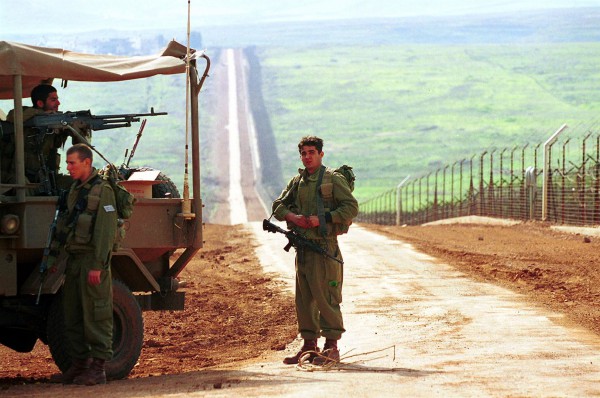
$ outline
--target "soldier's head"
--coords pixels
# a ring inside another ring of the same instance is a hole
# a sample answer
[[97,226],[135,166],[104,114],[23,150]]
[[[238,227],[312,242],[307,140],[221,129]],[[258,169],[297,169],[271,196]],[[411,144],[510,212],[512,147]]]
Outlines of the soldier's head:
[[48,113],[57,112],[59,108],[60,102],[58,98],[57,90],[52,85],[46,84],[41,84],[33,88],[31,92],[31,98],[34,108],[40,109]]
[[322,159],[325,153],[322,151],[323,145],[323,141],[321,138],[314,136],[306,136],[301,139],[298,145],[301,160],[307,171],[311,174],[320,168],[322,164]]
[[316,136],[304,136],[306,137],[302,137],[301,141],[299,142],[298,147],[300,154],[302,151],[302,147],[307,146],[313,146],[319,151],[317,152],[322,152],[323,146],[323,140],[320,138]]
[[90,147],[84,144],[75,144],[66,151],[67,157],[66,161],[67,165],[67,169],[70,175],[74,180],[78,180],[82,182],[87,180],[92,173],[93,153]]

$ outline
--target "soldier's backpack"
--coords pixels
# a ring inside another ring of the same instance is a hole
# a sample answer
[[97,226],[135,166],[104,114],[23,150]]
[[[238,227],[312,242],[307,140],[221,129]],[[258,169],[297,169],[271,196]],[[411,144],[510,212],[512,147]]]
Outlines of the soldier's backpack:
[[[348,184],[351,192],[353,192],[356,178],[351,166],[343,165],[335,169],[326,168],[320,180],[317,188],[318,192],[317,198],[318,202],[319,213],[323,212],[324,207],[328,207],[332,210],[335,209],[337,204],[334,195],[332,176],[337,173],[343,176]],[[348,224],[334,224],[336,236],[347,233],[352,222],[351,220]],[[324,236],[326,232],[325,228],[320,229],[320,233]],[[319,214],[320,219],[324,214]]]
[[351,166],[345,165],[343,165],[338,168],[333,170],[333,173],[328,173],[326,172],[324,176],[324,181],[328,174],[330,175],[329,179],[331,179],[331,175],[334,173],[338,173],[342,175],[346,180],[349,186],[351,192],[353,192],[356,178]]
[[125,223],[124,219],[129,219],[133,213],[134,207],[136,200],[133,194],[128,191],[125,187],[118,183],[118,173],[113,165],[109,165],[102,171],[103,173],[102,178],[108,181],[113,190],[115,198],[115,202],[117,209],[118,218],[117,231],[113,247],[113,251],[119,250],[125,238],[126,232]]
[[118,173],[112,164],[111,165],[102,170],[102,178],[109,182],[114,192],[118,215],[119,218],[124,219],[129,219],[133,213],[134,205],[136,200],[133,194],[128,191],[125,187],[118,183]]

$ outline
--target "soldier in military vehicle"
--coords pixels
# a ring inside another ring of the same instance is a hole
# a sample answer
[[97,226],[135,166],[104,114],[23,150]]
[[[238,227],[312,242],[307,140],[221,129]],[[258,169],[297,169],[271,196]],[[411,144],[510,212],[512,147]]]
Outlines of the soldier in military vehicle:
[[[25,176],[30,183],[39,183],[47,179],[47,185],[55,189],[57,185],[65,188],[69,186],[72,180],[66,176],[59,176],[58,172],[60,165],[60,156],[57,149],[63,147],[69,135],[62,131],[52,132],[51,134],[41,133],[31,128],[25,128],[24,132],[25,140],[24,144],[25,160]],[[40,84],[31,91],[31,100],[34,107],[23,107],[23,121],[25,122],[35,116],[46,113],[55,113],[59,111],[60,102],[56,88],[48,84]],[[14,183],[15,179],[14,158],[14,136],[4,139],[2,151],[2,182],[7,183]],[[14,109],[7,114],[7,121],[14,124]],[[35,194],[51,194],[51,192],[44,192],[44,188],[32,193]],[[6,143],[7,139],[12,141]]]

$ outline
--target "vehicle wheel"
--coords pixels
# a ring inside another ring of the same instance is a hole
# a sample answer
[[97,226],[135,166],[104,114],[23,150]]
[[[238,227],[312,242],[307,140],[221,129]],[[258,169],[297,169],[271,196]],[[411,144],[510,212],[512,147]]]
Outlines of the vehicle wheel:
[[[161,181],[161,183],[152,186],[152,198],[163,198],[167,197],[172,198],[181,198],[180,194],[176,186],[170,178],[162,172],[159,172],[158,176],[156,177],[155,181]],[[149,167],[134,167],[136,168],[122,169],[120,171],[123,176],[128,179],[131,174],[136,171],[151,171],[156,169]]]
[[71,364],[68,341],[65,335],[65,331],[63,305],[62,295],[60,292],[55,295],[49,307],[46,328],[47,342],[52,356],[57,366],[63,373],[67,371]]
[[156,179],[157,180],[162,182],[152,186],[152,194],[153,198],[163,198],[167,197],[172,198],[180,198],[180,194],[176,186],[169,177],[164,174],[165,173],[160,172]]
[[142,312],[137,301],[127,286],[122,282],[118,280],[113,280],[113,358],[106,363],[106,368],[107,378],[114,379],[120,379],[126,377],[134,367],[140,355],[143,343],[143,334],[144,330]]
[[18,329],[4,328],[0,328],[0,344],[4,345],[18,352],[25,353],[32,351],[38,339],[38,334],[32,331]]
[[[143,342],[143,320],[141,310],[135,298],[128,287],[121,281],[113,280],[113,358],[106,363],[106,373],[108,379],[120,379],[126,377],[139,359]],[[47,330],[48,343],[52,357],[59,368],[63,372],[67,371],[71,363],[69,352],[69,344],[64,332],[64,319],[62,303],[62,295],[58,294],[51,304],[48,315]]]

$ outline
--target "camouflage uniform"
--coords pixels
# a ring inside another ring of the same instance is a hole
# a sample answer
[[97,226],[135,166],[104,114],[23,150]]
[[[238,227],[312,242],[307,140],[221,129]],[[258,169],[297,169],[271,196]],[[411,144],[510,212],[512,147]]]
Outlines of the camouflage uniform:
[[[71,357],[75,359],[96,358],[107,360],[112,359],[112,340],[113,318],[112,282],[110,268],[111,255],[117,227],[117,214],[114,194],[109,182],[102,180],[98,175],[98,171],[94,170],[91,176],[83,183],[75,182],[71,187],[67,200],[67,210],[61,217],[57,234],[65,237],[65,250],[68,256],[65,282],[63,288],[63,294],[66,334],[72,349]],[[102,270],[100,284],[95,286],[90,285],[87,280],[89,270]],[[95,191],[92,187],[99,183],[101,187],[99,196],[90,195],[90,190]],[[91,205],[90,201],[98,202]],[[75,212],[80,215],[74,217]]]
[[[40,151],[48,171],[53,172],[57,175],[60,165],[60,156],[58,153],[58,149],[65,145],[68,135],[64,133],[60,133],[46,134],[42,137],[41,142],[36,141],[40,136],[30,128],[25,128],[24,133],[25,175],[28,181],[32,183],[36,183],[40,182],[40,172],[41,168]],[[14,161],[14,136],[12,145],[6,145],[3,150],[2,173],[2,181],[8,183],[13,183],[15,178]],[[38,108],[28,107],[23,107],[23,122],[28,120],[37,115],[44,114],[44,111]],[[7,116],[7,122],[14,123],[14,110],[11,110]],[[68,177],[60,176],[60,181],[66,178],[69,185],[72,181]],[[9,150],[13,153],[3,153]]]
[[[343,266],[335,261],[305,248],[296,252],[296,288],[295,301],[299,332],[304,340],[313,340],[321,336],[338,341],[344,331],[343,321],[340,305],[342,301]],[[337,226],[341,224],[349,224],[358,212],[358,205],[345,178],[337,173],[332,173],[333,197],[324,200],[325,212],[328,213],[327,232],[325,237],[320,236],[318,227],[308,229],[292,226],[296,231],[323,247],[333,256],[342,259],[337,240]],[[294,189],[297,177],[293,178],[273,205],[274,216],[281,222],[289,212],[306,216],[317,215],[317,190],[319,170],[311,175],[305,170],[299,170],[301,177],[298,182],[297,192],[293,195],[291,200],[286,199],[289,191]]]

